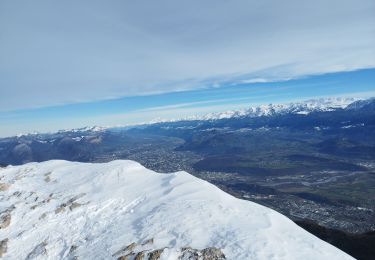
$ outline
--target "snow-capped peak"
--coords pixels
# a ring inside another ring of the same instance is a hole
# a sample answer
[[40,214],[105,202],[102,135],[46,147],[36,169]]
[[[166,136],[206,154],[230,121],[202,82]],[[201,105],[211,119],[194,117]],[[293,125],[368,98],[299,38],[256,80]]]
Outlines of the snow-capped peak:
[[60,133],[69,132],[100,132],[104,131],[110,127],[98,126],[86,126],[86,127],[70,129],[65,129],[57,131]]
[[340,108],[345,108],[350,104],[360,99],[357,98],[350,97],[327,97],[329,98],[312,99],[304,101],[298,102],[283,103],[277,104],[266,104],[255,106],[251,106],[247,108],[234,110],[230,110],[221,112],[214,112],[202,115],[195,115],[182,118],[174,119],[167,119],[157,118],[147,123],[150,124],[168,122],[186,121],[203,120],[215,120],[233,118],[248,117],[252,117],[269,116],[279,114],[286,114],[288,113],[306,115],[315,111],[331,111]]
[[331,111],[340,108],[344,108],[358,99],[352,98],[340,98],[329,98],[313,99],[300,102],[285,103],[279,104],[273,104],[254,106],[248,108],[236,110],[231,110],[223,112],[210,113],[202,116],[197,116],[184,119],[185,120],[213,120],[229,118],[248,117],[271,116],[271,115],[292,113],[293,114],[301,114],[305,115],[315,111]]
[[171,174],[159,174],[145,168],[133,161],[114,161],[102,164],[95,164],[60,161],[49,161],[41,163],[30,163],[25,165],[0,169],[1,208],[0,223],[0,251],[2,259],[116,259],[128,255],[128,259],[133,259],[135,254],[153,259],[150,255],[164,259],[185,259],[190,253],[200,255],[215,254],[223,259],[222,253],[229,259],[353,259],[345,253],[308,233],[284,216],[270,209],[248,201],[237,199],[214,186],[185,172],[179,172]]

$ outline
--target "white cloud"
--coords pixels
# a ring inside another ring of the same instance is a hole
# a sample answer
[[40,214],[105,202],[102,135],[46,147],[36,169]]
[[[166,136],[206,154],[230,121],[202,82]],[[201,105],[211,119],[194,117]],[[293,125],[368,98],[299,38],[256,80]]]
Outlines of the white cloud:
[[350,70],[375,66],[375,4],[374,0],[308,1],[291,0],[283,1],[251,1],[247,0],[229,1],[220,0],[198,1],[123,1],[117,0],[105,1],[0,1],[0,111],[113,98],[126,96],[175,91],[218,85],[223,82],[233,79],[252,82],[260,79],[266,81],[337,71]]

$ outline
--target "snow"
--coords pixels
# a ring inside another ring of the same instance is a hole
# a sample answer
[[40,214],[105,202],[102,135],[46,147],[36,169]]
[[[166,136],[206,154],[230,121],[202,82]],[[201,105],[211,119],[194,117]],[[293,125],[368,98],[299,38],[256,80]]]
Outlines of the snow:
[[[122,129],[140,126],[145,126],[160,123],[167,123],[183,121],[207,121],[224,119],[248,117],[255,117],[281,115],[290,113],[292,114],[307,115],[312,112],[321,111],[333,111],[336,109],[356,109],[360,108],[374,100],[374,98],[363,100],[352,97],[325,97],[327,98],[312,99],[303,101],[277,104],[273,104],[254,106],[241,109],[218,112],[213,112],[201,115],[193,115],[181,118],[170,118],[170,119],[158,117],[152,120],[144,122],[140,122],[135,124],[129,124],[113,126],[88,126],[80,128],[66,129],[60,130],[56,133],[81,133],[90,132],[95,133],[118,128]],[[17,135],[18,139],[24,136],[38,135],[38,132],[32,132],[34,133],[22,134]],[[55,132],[50,132],[51,134]]]
[[235,110],[231,110],[220,112],[214,112],[203,115],[197,115],[189,116],[184,118],[176,119],[168,119],[157,118],[152,121],[148,122],[148,124],[160,123],[165,122],[187,121],[202,120],[216,120],[234,118],[247,117],[251,117],[270,116],[280,114],[287,114],[289,113],[294,114],[307,115],[312,112],[319,111],[332,111],[336,109],[343,109],[347,107],[354,102],[358,100],[357,98],[347,97],[328,97],[326,98],[312,99],[299,102],[294,102],[277,104],[273,104],[254,106],[242,109]]
[[72,132],[76,133],[85,132],[102,132],[108,129],[110,127],[104,126],[87,126],[85,127],[79,128],[67,129],[63,129],[58,131],[58,133]]
[[307,115],[312,112],[317,111],[332,111],[339,108],[344,108],[356,100],[355,98],[345,98],[339,97],[335,98],[332,97],[328,98],[313,99],[300,102],[290,103],[274,104],[262,105],[254,107],[250,107],[245,109],[239,110],[232,110],[223,112],[213,113],[208,114],[203,116],[192,118],[195,120],[215,120],[229,118],[235,118],[247,116],[250,117],[269,116],[277,114],[285,114],[290,113],[294,114]]
[[2,259],[67,259],[72,258],[72,252],[81,259],[114,259],[113,254],[133,242],[140,243],[152,238],[154,242],[150,247],[155,249],[167,247],[161,255],[161,259],[176,259],[182,247],[190,247],[200,249],[211,247],[219,247],[228,259],[353,259],[345,253],[308,233],[284,216],[270,209],[248,201],[237,199],[214,186],[185,172],[166,174],[157,173],[147,169],[135,162],[119,160],[100,164],[81,163],[55,160],[41,163],[31,163],[20,166],[10,166],[0,169],[1,194],[0,201],[0,212],[10,212],[11,218],[10,225],[0,230],[0,241],[8,239],[7,250]]

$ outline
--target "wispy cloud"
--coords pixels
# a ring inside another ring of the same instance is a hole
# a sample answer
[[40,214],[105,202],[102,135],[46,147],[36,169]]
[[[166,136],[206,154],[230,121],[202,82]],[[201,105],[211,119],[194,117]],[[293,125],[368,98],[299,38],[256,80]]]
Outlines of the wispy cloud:
[[117,98],[123,96],[144,95],[211,87],[220,87],[226,82],[266,82],[328,72],[353,70],[375,66],[375,2],[371,0],[309,1],[290,0],[282,1],[257,1],[253,0],[219,1],[214,0],[202,1],[195,0],[182,2],[169,0],[155,1],[85,1],[0,1],[0,111]]
[[[157,111],[174,109],[185,108],[193,108],[191,107],[198,108],[212,106],[212,104],[220,104],[220,106],[222,106],[229,103],[229,102],[238,101],[249,101],[263,99],[268,97],[272,97],[277,95],[275,94],[268,94],[270,95],[265,95],[253,97],[233,98],[221,99],[207,100],[203,101],[191,102],[174,104],[174,105],[159,106],[136,110],[138,112],[146,112]],[[285,96],[289,93],[284,93]]]
[[82,127],[89,125],[116,125],[135,124],[150,121],[156,118],[170,119],[200,115],[211,112],[219,112],[225,110],[242,108],[262,104],[291,102],[306,99],[334,96],[345,96],[362,98],[375,96],[375,69],[328,74],[285,81],[277,82],[230,84],[211,89],[203,89],[174,93],[170,93],[148,96],[140,96],[117,99],[106,101],[83,103],[34,109],[28,109],[5,112],[0,112],[0,136],[10,136],[21,132],[46,131],[52,131],[64,128]]

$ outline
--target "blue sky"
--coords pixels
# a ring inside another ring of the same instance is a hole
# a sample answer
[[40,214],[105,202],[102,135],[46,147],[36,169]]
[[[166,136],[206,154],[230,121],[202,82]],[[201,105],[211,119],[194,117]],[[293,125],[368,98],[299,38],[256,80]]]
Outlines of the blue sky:
[[5,0],[0,2],[0,120],[0,136],[14,135],[21,132],[46,131],[90,125],[107,125],[137,123],[151,120],[156,117],[169,118],[241,107],[251,104],[277,102],[321,96],[365,92],[371,92],[375,62],[375,0],[321,0],[311,1],[289,0],[282,1],[272,0],[205,0],[174,1],[82,0],[51,1],[47,0]]

